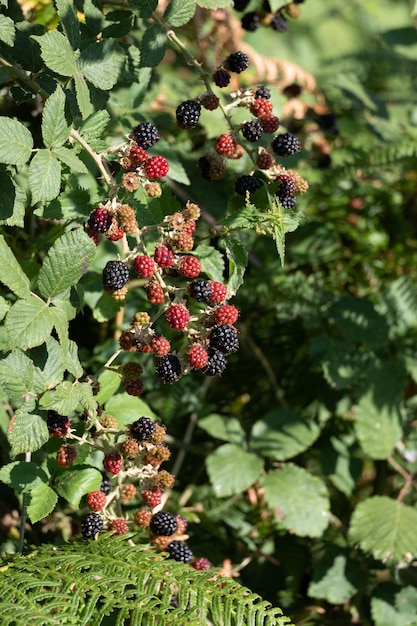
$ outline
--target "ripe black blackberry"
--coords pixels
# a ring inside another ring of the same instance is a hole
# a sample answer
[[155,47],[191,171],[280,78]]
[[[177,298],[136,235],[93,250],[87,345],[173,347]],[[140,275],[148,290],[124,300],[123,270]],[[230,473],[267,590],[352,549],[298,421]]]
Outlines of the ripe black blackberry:
[[112,216],[106,208],[99,206],[91,213],[87,222],[90,229],[94,231],[102,234],[106,233],[109,229],[112,223]]
[[102,472],[102,481],[100,487],[100,491],[107,495],[110,493],[111,487],[111,483],[109,478],[106,473]]
[[202,177],[206,180],[210,181],[212,180],[210,172],[211,167],[211,163],[209,159],[204,155],[199,158],[198,164],[200,171]]
[[132,438],[138,441],[150,441],[152,438],[155,431],[155,425],[151,418],[145,417],[141,417],[131,424],[129,428],[129,432]]
[[245,122],[242,126],[242,134],[248,141],[252,142],[256,142],[261,138],[263,131],[262,125],[256,120],[250,120],[252,121]]
[[278,199],[281,205],[284,209],[292,209],[295,207],[296,203],[296,196],[289,196],[281,197],[277,194]]
[[154,145],[159,141],[160,137],[158,130],[154,125],[148,122],[142,122],[137,126],[133,129],[132,134],[138,146],[146,150]]
[[247,13],[242,17],[241,21],[241,25],[243,29],[249,32],[255,32],[259,28],[260,24],[259,15],[254,11],[252,11]]
[[60,415],[55,411],[49,410],[47,414],[47,426],[49,434],[53,436],[53,437],[62,438],[66,437],[70,429],[70,422],[68,417]]
[[178,357],[172,354],[169,354],[165,356],[158,359],[155,369],[156,374],[161,381],[165,383],[171,384],[177,381],[181,376],[181,363]]
[[301,150],[301,143],[297,137],[290,133],[284,133],[275,137],[271,144],[273,152],[279,156],[284,157],[291,156],[295,154]]
[[271,25],[272,29],[278,32],[284,32],[288,30],[289,24],[288,20],[287,20],[281,12],[277,12],[273,17],[271,21]]
[[108,261],[103,271],[103,285],[105,290],[111,291],[115,291],[120,289],[125,286],[129,279],[129,270],[127,266],[121,261],[115,260],[117,261]]
[[249,58],[245,53],[239,51],[234,53],[233,53],[228,56],[225,62],[225,67],[232,72],[239,74],[248,68],[250,63]]
[[190,297],[199,302],[209,302],[212,296],[212,290],[208,280],[200,279],[201,280],[196,280],[189,283],[188,290]]
[[223,88],[229,85],[231,79],[231,75],[230,74],[226,69],[220,68],[214,72],[213,76],[213,80],[216,85],[220,88]]
[[234,10],[239,11],[244,11],[248,5],[250,1],[251,0],[234,0],[233,5]]
[[255,93],[255,99],[263,98],[266,99],[270,99],[271,95],[270,90],[266,85],[263,85],[258,88],[257,89]]
[[100,515],[96,513],[88,513],[82,522],[81,527],[81,531],[84,538],[89,539],[94,539],[97,534],[103,529],[103,521]]
[[149,526],[152,533],[157,536],[170,536],[174,534],[178,529],[178,525],[176,517],[172,514],[164,511],[160,511],[153,515],[150,521]]
[[260,187],[260,183],[254,176],[250,175],[242,175],[236,179],[235,184],[235,191],[240,195],[245,196],[246,192],[253,193]]
[[208,364],[201,370],[204,375],[210,376],[221,375],[226,367],[227,363],[227,360],[223,354],[218,350],[210,346],[207,351],[209,356]]
[[226,324],[221,324],[213,328],[210,334],[209,340],[210,346],[225,354],[235,352],[239,347],[239,342],[237,332],[234,328]]
[[193,554],[190,548],[184,542],[180,541],[173,541],[167,546],[167,550],[171,559],[185,563],[188,563],[193,558]]
[[199,103],[195,100],[187,100],[178,105],[176,111],[176,117],[177,123],[180,128],[185,129],[194,128],[197,124],[199,120],[201,112],[201,107]]

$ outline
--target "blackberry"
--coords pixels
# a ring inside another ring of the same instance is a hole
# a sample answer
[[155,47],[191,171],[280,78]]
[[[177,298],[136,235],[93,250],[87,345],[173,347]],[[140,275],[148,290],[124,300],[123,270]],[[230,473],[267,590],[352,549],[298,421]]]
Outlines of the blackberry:
[[188,287],[188,292],[191,298],[199,302],[209,302],[213,293],[208,280],[200,279],[191,282]]
[[81,527],[81,531],[84,538],[89,539],[94,539],[99,532],[103,529],[103,521],[100,515],[96,513],[88,513],[82,522]]
[[209,159],[205,156],[203,156],[199,158],[198,164],[200,171],[201,175],[205,180],[210,181],[212,180],[210,172],[211,168],[211,163]]
[[216,85],[220,88],[223,88],[229,85],[231,79],[231,75],[230,74],[226,69],[220,68],[214,72],[213,76],[213,80]]
[[223,372],[227,364],[227,360],[223,354],[218,350],[212,347],[209,347],[208,350],[209,359],[207,365],[201,370],[205,375],[210,376],[221,375]]
[[326,113],[328,114],[317,115],[317,123],[323,130],[333,134],[339,134],[339,126],[337,118],[333,113]]
[[255,32],[259,28],[260,24],[259,15],[254,11],[252,11],[247,13],[242,17],[241,21],[241,25],[243,29],[249,32]]
[[104,234],[108,231],[112,223],[112,216],[107,209],[102,206],[99,206],[92,212],[87,222],[90,229],[95,232]]
[[155,425],[151,418],[145,417],[141,417],[130,425],[129,432],[132,437],[138,441],[150,441],[152,438],[155,431]]
[[60,415],[55,411],[49,410],[47,414],[47,426],[49,434],[53,436],[53,437],[62,438],[66,437],[70,429],[70,422],[68,417]]
[[237,332],[234,328],[226,324],[222,324],[214,327],[210,334],[210,346],[216,349],[225,354],[231,353],[236,351],[239,347],[239,343],[238,339]]
[[105,290],[114,291],[121,289],[125,286],[129,279],[129,270],[127,266],[121,261],[108,261],[103,271],[103,285]]
[[169,554],[169,558],[180,562],[187,563],[193,558],[193,554],[190,548],[184,542],[180,541],[173,541],[167,546],[167,550]]
[[296,197],[294,196],[287,196],[280,198],[282,197],[277,196],[279,201],[281,205],[284,209],[292,209],[295,207],[296,203]]
[[229,55],[226,60],[225,63],[226,68],[232,72],[239,74],[248,68],[250,63],[249,58],[245,53],[239,51]]
[[274,138],[271,145],[273,152],[279,156],[284,157],[291,156],[300,151],[301,149],[301,143],[297,137],[290,133],[284,133],[279,135]]
[[245,196],[246,192],[253,193],[260,187],[260,183],[254,176],[250,175],[243,175],[236,179],[235,184],[235,191],[240,195]]
[[263,98],[266,99],[270,99],[271,95],[270,90],[266,85],[262,85],[256,90],[255,95],[255,99]]
[[294,196],[296,192],[296,184],[293,178],[289,175],[284,173],[277,176],[276,180],[280,185],[278,190],[276,194],[280,200],[288,196]]
[[139,146],[144,149],[148,149],[154,145],[159,141],[160,137],[158,130],[154,125],[148,122],[142,122],[137,126],[133,129],[132,133],[133,137],[138,145]]
[[278,32],[284,32],[288,30],[289,24],[288,20],[285,18],[281,12],[277,12],[273,17],[271,21],[271,25],[272,29]]
[[155,369],[156,374],[161,381],[165,383],[171,384],[175,382],[180,378],[181,374],[181,363],[178,357],[172,354],[169,354],[165,356],[158,359]]
[[174,534],[178,529],[178,524],[176,518],[173,514],[164,511],[160,511],[152,516],[149,526],[152,533],[157,536],[170,536]]
[[102,472],[102,481],[100,487],[100,491],[104,493],[106,495],[108,495],[111,489],[111,484],[110,479],[107,475],[106,473]]
[[186,100],[179,105],[176,110],[176,118],[178,126],[183,129],[194,128],[197,124],[199,120],[201,112],[201,106],[197,101],[193,100]]
[[249,4],[250,0],[234,0],[233,5],[234,10],[239,11],[244,11]]
[[244,123],[242,127],[242,134],[248,141],[252,142],[256,142],[261,138],[263,130],[262,125],[256,120],[251,120],[251,121]]

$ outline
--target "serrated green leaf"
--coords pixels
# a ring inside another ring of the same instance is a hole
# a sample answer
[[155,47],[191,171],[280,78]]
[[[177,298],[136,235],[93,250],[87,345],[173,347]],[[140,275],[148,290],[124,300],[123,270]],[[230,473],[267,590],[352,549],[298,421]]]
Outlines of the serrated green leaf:
[[80,110],[81,116],[84,119],[88,118],[94,111],[94,108],[91,102],[90,93],[85,79],[81,72],[77,71],[74,76],[75,87],[77,102],[78,106]]
[[195,12],[196,6],[195,0],[172,0],[169,4],[164,14],[164,21],[168,22],[172,26],[177,27],[181,26],[185,24],[193,17]]
[[63,145],[68,140],[70,129],[65,117],[65,108],[66,98],[62,88],[58,86],[55,92],[46,100],[42,117],[42,134],[45,146],[49,148],[56,148]]
[[24,402],[29,400],[31,396],[34,396],[34,385],[33,380],[35,367],[31,359],[19,350],[11,352],[8,356],[0,361],[0,381],[3,389],[12,400]]
[[101,138],[110,121],[110,116],[108,112],[104,110],[101,111],[96,111],[85,120],[80,126],[80,133],[82,137],[86,139],[91,146],[95,149],[98,141],[102,142]]
[[46,517],[53,511],[58,500],[58,494],[46,484],[37,484],[30,492],[27,508],[28,516],[32,524]]
[[91,491],[99,490],[102,480],[102,474],[97,470],[91,467],[85,468],[76,466],[67,470],[54,480],[53,486],[57,493],[71,504],[78,507],[83,496]]
[[165,32],[160,24],[153,24],[147,28],[147,29],[143,35],[141,41],[141,45],[140,52],[141,50],[140,66],[141,68],[146,67],[156,67],[162,60],[166,52],[167,40]]
[[69,321],[67,315],[61,310],[54,306],[50,308],[53,324],[57,333],[62,350],[64,355],[68,353],[69,345],[69,337],[68,333],[69,325]]
[[5,117],[0,117],[0,163],[19,165],[25,164],[29,161],[33,147],[33,139],[29,130],[21,123],[15,120]]
[[15,38],[15,29],[14,24],[12,19],[4,15],[0,14],[0,41],[2,41],[9,46],[13,46]]
[[224,497],[239,494],[251,486],[259,477],[263,467],[263,460],[256,454],[245,451],[242,447],[234,444],[224,444],[218,448],[206,458],[206,468],[213,488],[217,497]]
[[314,421],[305,418],[295,410],[285,409],[276,409],[269,412],[254,424],[252,431],[249,445],[252,450],[256,451],[260,454],[270,457],[276,460],[283,461],[294,457],[307,449],[316,441],[320,434],[320,429]]
[[58,341],[51,336],[46,340],[46,347],[48,355],[43,371],[46,388],[52,389],[63,380],[66,364],[63,352]]
[[45,149],[37,152],[30,163],[28,180],[30,189],[32,196],[32,203],[45,202],[53,199],[58,196],[60,190],[61,178],[61,166],[58,160],[50,151]]
[[384,496],[373,496],[358,505],[353,512],[349,533],[349,539],[354,544],[359,544],[362,550],[366,552],[371,552],[376,559],[401,561],[408,553],[417,554],[417,510],[400,502]]
[[313,571],[312,579],[308,588],[308,595],[312,598],[319,599],[323,599],[332,604],[345,604],[358,590],[366,585],[367,579],[358,562],[353,560],[350,556],[349,550],[340,548],[335,546],[330,546]]
[[1,296],[0,297],[0,321],[4,319],[5,316],[9,309],[9,305],[5,299]]
[[73,0],[55,0],[58,14],[65,33],[74,50],[78,49],[80,45],[80,28]]
[[79,158],[74,150],[62,146],[55,148],[53,148],[52,153],[55,156],[66,165],[69,167],[72,172],[88,174],[88,169],[81,159]]
[[351,296],[343,296],[330,307],[327,314],[328,320],[334,323],[342,334],[353,342],[357,343],[362,342],[367,344],[373,348],[379,348],[387,344],[388,338],[389,328],[387,323],[383,316],[376,312],[371,302],[365,298],[359,298]]
[[128,5],[129,9],[138,14],[141,18],[146,19],[152,17],[152,13],[156,10],[158,4],[158,0],[128,0]]
[[77,61],[79,53],[73,50],[66,36],[56,30],[51,30],[41,36],[32,36],[39,44],[41,48],[41,56],[46,65],[53,71],[63,76],[71,77],[75,75],[77,71]]
[[23,350],[40,345],[46,341],[50,334],[53,326],[53,317],[45,302],[34,296],[29,299],[17,301],[10,309],[5,319],[5,328],[7,333],[10,348],[18,347]]
[[49,251],[43,262],[38,279],[38,287],[41,294],[46,298],[52,298],[64,292],[70,287],[76,284],[83,275],[87,272],[88,268],[96,253],[96,248],[93,242],[83,230],[79,228],[78,229],[67,232],[57,239]]
[[386,459],[392,452],[396,444],[402,436],[405,419],[402,408],[397,404],[390,406],[380,406],[376,405],[372,393],[370,392],[363,396],[354,410],[356,419],[355,426],[355,431],[362,448],[366,455],[374,459]]
[[77,379],[81,378],[84,372],[78,356],[78,346],[74,341],[70,340],[68,342],[68,346],[64,354],[66,358],[65,363],[66,369]]
[[74,412],[80,401],[79,385],[68,381],[64,381],[55,387],[54,393],[47,397],[45,396],[40,399],[40,406],[44,409],[53,410],[62,415],[68,415]]
[[222,440],[240,445],[244,443],[246,439],[245,433],[239,421],[233,417],[216,414],[211,414],[198,420],[198,427],[202,429],[213,437]]
[[49,440],[49,432],[45,420],[39,415],[18,410],[15,415],[11,420],[7,435],[11,448],[11,453],[12,457],[27,452],[34,452],[43,446]]
[[371,610],[372,618],[376,626],[416,626],[417,622],[417,590],[413,587],[409,586],[402,589],[391,583],[384,583],[376,588],[371,599]]
[[104,404],[114,396],[120,385],[121,380],[121,376],[116,372],[109,370],[104,370],[100,375],[98,379],[99,386],[99,391],[96,397],[96,401],[100,404]]
[[123,427],[142,416],[149,417],[156,420],[156,416],[150,407],[140,398],[131,396],[124,392],[113,395],[105,404],[106,413],[116,418],[120,427]]
[[108,39],[89,45],[81,54],[79,61],[79,68],[85,78],[89,81],[96,87],[102,90],[108,90],[114,87],[120,77],[120,73],[124,62],[124,57],[122,49],[117,41],[113,39]]
[[2,270],[0,276],[0,281],[5,285],[20,298],[30,298],[31,296],[29,279],[23,271],[5,240],[3,235],[0,235],[0,262]]
[[104,14],[97,0],[83,0],[83,12],[85,16],[85,20],[87,25],[89,29],[96,37],[102,32],[105,27],[106,23],[106,19]]
[[226,252],[229,263],[229,271],[228,290],[231,296],[235,295],[242,283],[248,260],[248,255],[242,243],[236,239],[225,239]]
[[226,227],[232,229],[238,229],[255,228],[259,214],[259,213],[253,205],[249,205],[218,221],[218,225]]
[[220,282],[223,282],[223,276],[225,265],[223,255],[217,250],[211,246],[205,245],[200,245],[195,248],[194,254],[201,262],[203,272],[212,280]]
[[40,483],[44,483],[48,481],[48,476],[45,471],[36,464],[36,463],[24,461],[16,461],[3,466],[0,470],[0,480],[16,491],[24,491],[33,486]]
[[281,525],[291,532],[299,536],[320,537],[328,526],[330,518],[330,504],[327,490],[323,482],[303,468],[293,465],[286,465],[280,469],[270,472],[260,478],[260,485],[264,488],[266,502],[269,508],[274,511]]
[[88,383],[78,383],[77,388],[78,386],[79,403],[84,409],[90,413],[95,413],[97,408],[97,401],[93,395],[93,391],[92,386]]
[[9,226],[17,226],[22,228],[24,225],[26,194],[23,190],[12,177],[11,173],[4,171],[0,171],[0,186],[1,192],[0,215],[0,223]]

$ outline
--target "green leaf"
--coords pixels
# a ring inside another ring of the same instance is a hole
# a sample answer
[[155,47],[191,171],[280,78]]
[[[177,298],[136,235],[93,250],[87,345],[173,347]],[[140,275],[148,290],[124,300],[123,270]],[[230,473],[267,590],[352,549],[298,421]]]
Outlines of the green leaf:
[[40,406],[44,409],[53,410],[62,415],[68,415],[75,411],[76,408],[80,402],[80,396],[79,383],[72,383],[68,381],[64,381],[55,387],[54,393],[51,395],[40,399]]
[[81,72],[77,71],[74,76],[75,87],[78,106],[80,110],[81,115],[83,119],[87,118],[94,112],[94,108],[91,102],[89,90],[85,79]]
[[342,334],[354,343],[365,343],[373,348],[379,348],[387,344],[389,331],[388,325],[385,319],[380,314],[376,312],[371,302],[365,298],[359,298],[351,296],[344,296],[329,308],[327,316],[328,320],[334,323]]
[[43,371],[46,387],[50,389],[54,388],[58,384],[62,382],[66,366],[64,355],[59,343],[51,335],[46,342],[46,347],[48,355]]
[[84,372],[78,356],[78,346],[74,341],[70,340],[68,342],[67,348],[64,353],[66,358],[65,362],[66,368],[77,380],[82,377]]
[[5,285],[20,298],[30,298],[31,296],[29,279],[23,271],[5,240],[3,235],[0,235],[0,263],[2,270],[0,276],[0,281]]
[[0,14],[0,41],[2,41],[9,46],[13,46],[15,38],[15,29],[13,21],[10,17]]
[[8,335],[8,339],[10,348],[18,347],[24,350],[44,343],[50,335],[53,325],[53,316],[44,301],[34,296],[29,299],[17,301],[11,308],[8,313],[5,320],[5,328]]
[[228,216],[223,218],[217,222],[217,224],[231,229],[244,229],[248,228],[250,229],[255,227],[260,214],[253,205],[249,205],[242,208]]
[[352,72],[341,72],[332,80],[332,84],[347,92],[348,95],[357,99],[365,107],[373,111],[377,111],[377,106],[370,97],[357,76]]
[[359,544],[362,550],[366,552],[371,552],[376,559],[401,561],[408,554],[417,554],[417,510],[400,502],[384,496],[373,496],[358,505],[353,512],[349,533],[349,539],[354,544]]
[[417,327],[417,291],[415,283],[409,277],[403,276],[387,285],[383,295],[387,310],[387,314],[392,324],[395,325],[400,332],[404,332],[409,329]]
[[41,56],[46,65],[53,71],[63,76],[73,77],[77,71],[77,61],[79,53],[74,51],[65,35],[56,30],[51,30],[41,36],[32,36],[39,44],[41,48]]
[[6,300],[1,296],[0,297],[0,321],[3,320],[9,309],[9,306]]
[[27,507],[28,516],[32,524],[46,517],[53,511],[58,500],[58,494],[46,484],[37,484],[30,492],[29,501]]
[[351,559],[349,555],[349,551],[335,546],[327,548],[323,558],[319,562],[313,572],[312,579],[308,588],[308,595],[313,598],[318,599],[323,599],[332,604],[346,604],[348,601],[358,590],[366,585],[366,577],[358,562]]
[[202,429],[213,437],[218,439],[241,445],[245,442],[246,438],[245,433],[240,423],[236,418],[217,414],[211,414],[198,420],[198,427]]
[[44,483],[48,481],[48,476],[45,471],[36,464],[36,463],[24,461],[16,461],[3,466],[0,470],[0,480],[16,491],[26,491],[35,485],[40,483]]
[[283,461],[291,458],[299,454],[307,449],[316,441],[320,434],[320,429],[314,421],[305,418],[295,410],[287,409],[276,409],[269,412],[262,418],[254,423],[252,430],[250,441],[250,448],[258,453],[272,458],[276,460]]
[[65,117],[65,108],[66,98],[62,88],[58,86],[55,92],[46,100],[42,117],[42,134],[45,146],[56,148],[63,145],[68,139],[70,130]]
[[134,13],[138,13],[141,18],[146,19],[152,17],[152,13],[156,10],[158,4],[158,0],[128,0],[128,5],[129,9],[133,11]]
[[91,467],[87,468],[74,466],[74,469],[68,469],[55,479],[53,486],[57,493],[71,504],[78,507],[83,496],[91,491],[99,490],[102,480],[101,472]]
[[281,526],[299,536],[320,537],[328,526],[330,518],[330,505],[328,493],[324,483],[303,468],[293,465],[287,465],[261,477],[260,484],[264,489],[266,502],[269,508],[274,511]]
[[88,174],[89,170],[80,158],[76,154],[75,150],[60,146],[52,150],[52,154],[69,167],[69,169],[73,172]]
[[80,133],[82,137],[86,139],[90,146],[97,150],[96,146],[98,142],[102,142],[101,138],[107,127],[110,121],[110,116],[108,112],[104,110],[100,111],[96,111],[85,120],[80,126]]
[[61,165],[54,155],[50,151],[46,150],[39,150],[35,155],[30,164],[28,178],[29,186],[32,196],[32,203],[45,202],[53,199],[58,196],[60,190],[61,180]]
[[155,420],[156,416],[148,405],[140,398],[131,396],[124,392],[112,396],[105,405],[106,413],[116,418],[120,427],[123,427],[136,420],[141,416],[149,417]]
[[120,385],[121,380],[121,376],[116,372],[109,370],[105,370],[99,375],[98,381],[100,388],[98,393],[96,396],[96,401],[100,404],[104,404],[110,400],[114,395],[118,389]]
[[417,626],[417,591],[414,587],[408,586],[401,589],[397,586],[391,583],[384,583],[376,588],[371,599],[371,610],[372,618],[376,626]]
[[195,256],[201,261],[202,271],[212,280],[220,282],[223,282],[223,274],[225,266],[223,255],[217,250],[211,246],[205,245],[198,245],[194,252]]
[[263,461],[258,455],[246,451],[240,446],[233,444],[224,444],[218,448],[206,458],[206,466],[210,481],[217,497],[224,497],[239,494],[248,488],[258,479],[263,467]]
[[118,81],[124,61],[124,57],[122,49],[117,41],[113,39],[108,39],[89,45],[81,54],[79,61],[79,67],[85,78],[89,81],[96,87],[102,90],[110,90]]
[[156,67],[162,60],[165,54],[167,43],[166,35],[162,27],[156,23],[148,27],[142,37],[141,44],[141,52],[140,67]]
[[67,315],[61,310],[54,306],[50,308],[51,315],[53,323],[58,336],[62,351],[63,351],[64,355],[68,353],[69,347],[69,337],[68,333],[69,325],[69,321]]
[[22,188],[18,185],[9,172],[5,171],[0,171],[0,185],[1,193],[0,216],[0,223],[9,226],[16,226],[23,228],[24,225],[26,194]]
[[195,0],[171,0],[164,14],[164,21],[168,22],[172,26],[177,27],[181,26],[185,24],[194,16],[195,10]]
[[231,5],[231,0],[196,0],[196,4],[201,7],[204,8],[211,9],[213,10],[219,8],[230,7]]
[[45,420],[37,414],[29,413],[23,410],[17,410],[15,415],[11,420],[7,435],[11,448],[11,453],[12,457],[27,452],[34,452],[43,446],[49,440],[49,432]]
[[38,287],[41,294],[46,298],[50,299],[65,291],[70,287],[76,284],[87,271],[90,264],[94,257],[96,252],[96,248],[93,242],[83,230],[79,228],[78,229],[67,232],[57,239],[53,246],[49,249],[48,253],[44,260],[40,271],[38,281]]
[[80,45],[80,28],[73,0],[55,0],[58,14],[65,33],[74,50],[78,49]]
[[377,405],[374,400],[373,394],[370,392],[363,396],[354,410],[356,419],[355,426],[355,431],[365,454],[374,459],[385,459],[390,456],[397,442],[401,439],[403,431],[403,424],[405,420],[402,407],[396,404],[383,406]]
[[33,139],[29,130],[21,123],[15,120],[5,117],[0,117],[0,163],[16,165],[21,165],[27,163],[31,156],[31,152],[33,148]]
[[21,350],[12,351],[6,358],[3,358],[0,362],[0,380],[3,389],[12,400],[25,402],[35,395],[33,390],[34,364]]
[[242,243],[236,239],[225,239],[225,244],[227,256],[229,263],[229,271],[228,290],[231,296],[235,295],[239,288],[243,282],[243,278],[248,260],[248,255]]

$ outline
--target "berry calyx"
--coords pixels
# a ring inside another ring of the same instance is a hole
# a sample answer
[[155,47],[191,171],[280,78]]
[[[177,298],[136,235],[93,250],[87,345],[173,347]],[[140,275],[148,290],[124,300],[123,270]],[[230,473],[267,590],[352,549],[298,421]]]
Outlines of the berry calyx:
[[190,320],[190,314],[187,308],[181,304],[176,305],[171,305],[166,312],[165,316],[167,321],[172,329],[182,331],[187,326]]

